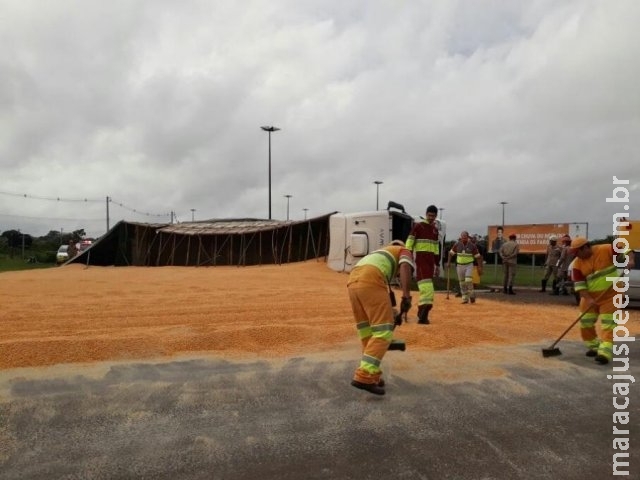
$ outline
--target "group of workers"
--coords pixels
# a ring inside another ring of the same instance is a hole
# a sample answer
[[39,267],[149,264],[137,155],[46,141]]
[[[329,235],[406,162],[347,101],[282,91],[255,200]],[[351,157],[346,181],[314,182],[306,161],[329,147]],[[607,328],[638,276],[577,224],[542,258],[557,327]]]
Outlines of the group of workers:
[[545,292],[549,279],[552,280],[551,292],[552,296],[561,294],[568,295],[568,292],[566,283],[571,280],[568,276],[568,269],[575,256],[571,247],[572,240],[570,236],[566,234],[560,238],[562,244],[558,245],[558,237],[555,235],[550,235],[547,247],[544,266],[545,270],[544,275],[541,281],[541,287],[540,292]]
[[[575,256],[571,246],[572,240],[568,234],[561,236],[561,244],[558,244],[558,239],[557,235],[551,235],[549,238],[545,256],[543,277],[541,280],[541,287],[540,292],[545,292],[549,280],[552,280],[551,295],[569,295],[568,284],[571,280],[569,273],[569,267]],[[506,294],[515,294],[513,287],[516,272],[517,262],[517,257],[520,252],[516,234],[512,233],[508,236],[509,240],[500,244],[497,251],[502,261],[503,269],[503,292]]]
[[[436,221],[438,210],[434,204],[426,208],[426,217],[414,224],[405,242],[398,239],[362,258],[351,271],[347,285],[352,310],[362,348],[362,355],[351,382],[352,386],[377,395],[385,395],[385,383],[382,377],[381,362],[391,343],[398,317],[391,283],[398,277],[402,295],[399,314],[404,315],[412,309],[411,285],[414,275],[418,288],[417,324],[430,324],[429,313],[432,309],[434,300],[433,278],[438,276],[441,257],[438,226]],[[614,319],[614,287],[618,273],[615,265],[632,265],[635,259],[626,251],[618,255],[614,244],[592,245],[583,237],[570,238],[565,236],[561,238],[562,246],[557,246],[557,238],[550,237],[545,262],[545,272],[541,290],[545,291],[548,280],[552,277],[552,294],[559,294],[567,278],[569,264],[574,259],[572,272],[575,292],[580,295],[581,335],[587,350],[586,354],[600,364],[605,364],[612,360]],[[476,298],[473,286],[473,263],[482,275],[482,256],[467,232],[463,231],[448,253],[447,270],[452,259],[456,258],[456,270],[462,295],[462,304],[475,303]],[[509,240],[501,245],[499,253],[503,261],[504,275],[504,294],[514,294],[513,281],[518,250],[516,234],[509,234]],[[601,324],[601,334],[598,338],[595,326],[597,319]]]

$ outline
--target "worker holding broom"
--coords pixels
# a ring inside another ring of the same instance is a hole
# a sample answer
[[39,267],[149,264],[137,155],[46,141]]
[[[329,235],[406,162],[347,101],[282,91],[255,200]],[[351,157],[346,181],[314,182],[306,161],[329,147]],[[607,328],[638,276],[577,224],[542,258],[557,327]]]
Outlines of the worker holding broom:
[[406,246],[415,255],[416,273],[416,279],[419,292],[418,309],[418,324],[429,324],[429,313],[433,307],[434,297],[434,289],[433,278],[438,276],[439,272],[440,255],[439,232],[436,222],[438,208],[434,205],[429,205],[426,210],[426,218],[414,224],[407,239]]
[[[617,292],[613,289],[619,275],[614,260],[619,264],[623,264],[625,258],[617,258],[612,244],[591,245],[585,237],[575,237],[571,243],[571,248],[576,258],[573,263],[572,276],[575,290],[580,296],[579,308],[581,313],[580,325],[581,329],[581,336],[587,349],[586,356],[595,358],[596,362],[603,365],[611,361],[613,357],[613,331],[616,325],[614,318],[614,313],[618,309],[614,304],[613,299]],[[600,319],[601,334],[599,339],[596,332],[595,323]],[[630,252],[626,252],[618,255],[623,257]],[[631,256],[630,263],[635,260]]]
[[350,301],[359,337],[362,343],[363,350],[359,366],[355,371],[351,385],[377,395],[385,395],[384,382],[381,378],[382,372],[380,364],[391,343],[395,325],[393,307],[396,299],[389,285],[395,277],[399,276],[402,293],[400,312],[405,315],[411,308],[411,300],[410,291],[413,271],[415,266],[411,253],[400,240],[395,240],[387,246],[372,252],[361,259],[350,273],[347,285]]

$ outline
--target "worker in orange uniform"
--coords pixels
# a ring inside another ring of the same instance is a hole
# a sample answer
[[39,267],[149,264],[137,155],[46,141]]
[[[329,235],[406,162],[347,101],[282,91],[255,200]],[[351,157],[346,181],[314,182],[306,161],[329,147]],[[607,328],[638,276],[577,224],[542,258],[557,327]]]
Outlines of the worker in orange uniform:
[[452,256],[456,256],[456,261],[457,265],[456,270],[462,296],[462,304],[475,303],[476,299],[473,281],[473,271],[474,259],[477,259],[477,264],[478,274],[482,276],[483,266],[483,262],[482,257],[476,245],[470,241],[469,235],[467,231],[462,231],[459,240],[454,244],[449,252],[449,260],[447,266],[448,270]]
[[[581,335],[587,349],[586,356],[595,357],[595,362],[604,365],[613,359],[613,331],[616,325],[614,318],[614,312],[618,309],[614,306],[613,298],[616,294],[613,278],[620,277],[614,262],[616,255],[612,244],[592,245],[583,237],[575,237],[570,244],[575,257],[572,270],[575,291],[580,295],[579,311],[584,314],[581,319]],[[599,318],[601,329],[600,339],[596,332],[595,323]],[[617,260],[620,264],[624,259]]]
[[411,308],[410,288],[415,265],[411,253],[400,240],[394,240],[391,244],[373,252],[362,258],[350,273],[347,285],[350,301],[359,337],[362,343],[363,351],[359,366],[355,371],[351,385],[377,395],[385,395],[384,382],[381,378],[382,372],[380,365],[393,337],[394,321],[394,314],[390,292],[393,296],[390,286],[391,281],[398,276],[402,290],[401,313],[407,313]]
[[434,291],[433,278],[439,274],[440,253],[439,232],[436,222],[438,208],[434,205],[429,205],[426,210],[426,218],[414,224],[407,239],[406,245],[407,249],[412,251],[415,257],[416,271],[416,279],[419,292],[418,309],[418,324],[430,324],[428,316],[434,301]]

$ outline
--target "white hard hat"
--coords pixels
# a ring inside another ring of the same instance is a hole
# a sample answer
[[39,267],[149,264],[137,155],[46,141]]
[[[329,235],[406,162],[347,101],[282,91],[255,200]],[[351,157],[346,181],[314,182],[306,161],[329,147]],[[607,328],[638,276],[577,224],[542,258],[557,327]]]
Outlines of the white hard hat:
[[556,235],[552,235],[549,237],[549,241],[557,241],[557,237]]

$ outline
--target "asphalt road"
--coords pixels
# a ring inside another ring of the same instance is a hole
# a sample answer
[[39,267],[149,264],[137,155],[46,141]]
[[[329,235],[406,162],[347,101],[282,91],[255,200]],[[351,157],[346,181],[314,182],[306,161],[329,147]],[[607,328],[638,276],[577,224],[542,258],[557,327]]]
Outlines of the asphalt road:
[[[384,361],[388,395],[379,398],[348,385],[357,357],[356,347],[313,356],[276,360],[230,361],[214,357],[184,358],[158,362],[114,363],[0,371],[0,479],[104,479],[527,479],[597,480],[612,477],[612,397],[611,366],[602,367],[585,357],[578,342],[561,343],[563,356],[542,360],[540,345],[497,347],[489,345],[471,350],[422,353],[390,352]],[[631,451],[629,478],[640,478],[640,385],[631,385],[629,400]],[[628,373],[640,380],[640,354],[637,348],[631,353]]]

